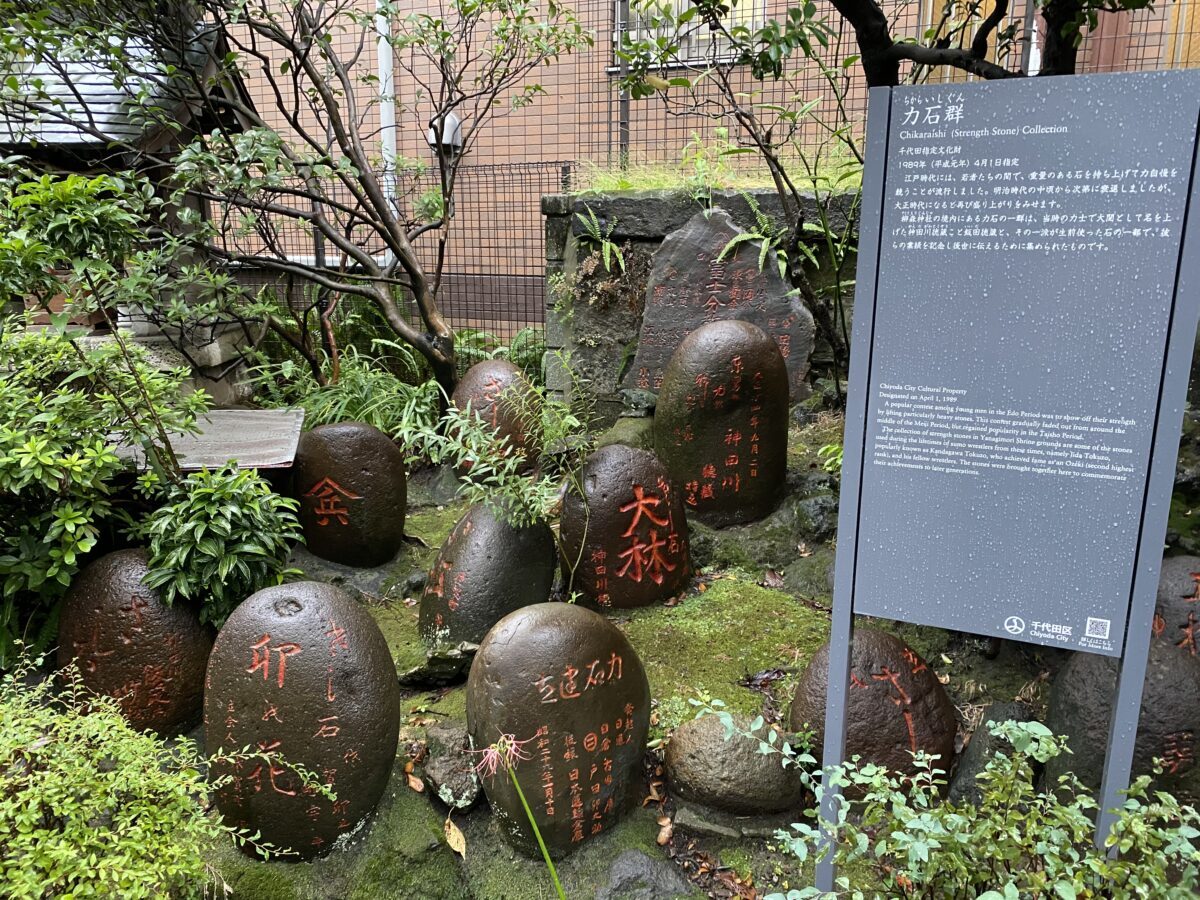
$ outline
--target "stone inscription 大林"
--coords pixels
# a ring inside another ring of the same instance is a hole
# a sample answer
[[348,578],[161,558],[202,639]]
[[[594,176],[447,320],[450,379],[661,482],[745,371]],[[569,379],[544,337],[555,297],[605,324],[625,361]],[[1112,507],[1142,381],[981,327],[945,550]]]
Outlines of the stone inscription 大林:
[[880,410],[876,420],[879,426],[867,457],[872,465],[976,476],[995,470],[1029,475],[1125,482],[1135,474],[1134,451],[1128,436],[1138,423],[1134,419],[1019,409],[971,407],[963,391],[942,387],[889,385],[879,384]]

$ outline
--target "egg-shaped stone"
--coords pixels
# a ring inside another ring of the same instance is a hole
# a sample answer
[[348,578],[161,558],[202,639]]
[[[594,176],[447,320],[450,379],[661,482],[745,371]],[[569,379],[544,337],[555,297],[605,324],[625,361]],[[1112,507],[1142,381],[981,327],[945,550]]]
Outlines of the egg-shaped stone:
[[773,510],[784,494],[789,410],[789,384],[786,366],[776,341],[755,325],[740,320],[722,320],[703,325],[684,338],[667,365],[657,403],[653,428],[654,450],[682,494],[686,506],[708,525],[723,526],[761,519]]
[[502,760],[497,760],[493,747],[505,751],[550,854],[561,858],[587,840],[610,830],[639,797],[650,709],[649,685],[641,661],[621,631],[601,614],[573,604],[549,603],[525,607],[506,616],[487,634],[474,659],[467,685],[467,721],[474,748],[481,753],[483,787],[507,841],[531,857],[539,853],[535,836]]
[[666,469],[653,452],[615,444],[600,448],[588,457],[579,476],[579,490],[568,490],[562,505],[561,526],[563,576],[569,587],[600,607],[624,608],[639,607],[670,598],[685,588],[691,575],[687,524],[682,495],[674,488]]
[[443,545],[427,579],[420,606],[419,629],[422,639],[428,646],[480,643],[491,627],[508,613],[527,605],[547,602],[551,591],[557,553],[553,534],[545,522],[519,527],[508,523],[484,503],[471,507],[457,523]]
[[308,549],[319,557],[348,566],[375,567],[392,560],[403,544],[407,489],[404,455],[385,433],[368,424],[352,422],[318,426],[301,436],[294,468],[294,483],[300,506],[298,515]]
[[114,698],[133,727],[169,734],[185,730],[200,718],[206,664],[213,641],[212,630],[201,624],[194,605],[181,600],[168,607],[157,590],[147,587],[142,580],[148,570],[148,554],[143,548],[113,552],[95,560],[77,574],[64,598],[60,614],[58,661],[60,667],[76,659],[84,685],[91,690]]
[[537,414],[537,396],[519,367],[506,360],[494,359],[477,362],[461,378],[452,395],[451,402],[462,411],[469,406],[472,413],[492,428],[500,440],[504,441],[511,451],[529,459],[537,453],[530,427],[532,417]]
[[[388,782],[397,749],[400,714],[400,693],[387,643],[371,615],[343,590],[324,583],[302,582],[260,590],[237,607],[219,633],[208,665],[204,705],[206,745],[210,753],[248,748],[261,756],[232,763],[213,761],[212,776],[228,780],[219,783],[215,801],[227,823],[261,832],[263,840],[304,860],[328,851],[340,836],[353,832],[371,814]],[[301,766],[336,794],[336,800],[323,795],[313,783],[306,784],[289,765]]]

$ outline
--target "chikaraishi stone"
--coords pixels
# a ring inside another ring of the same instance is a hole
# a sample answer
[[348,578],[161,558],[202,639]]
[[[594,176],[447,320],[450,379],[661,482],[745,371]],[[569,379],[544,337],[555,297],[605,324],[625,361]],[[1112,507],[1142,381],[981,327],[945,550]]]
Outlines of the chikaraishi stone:
[[212,630],[201,624],[194,606],[181,600],[168,607],[158,592],[142,583],[148,567],[148,553],[140,548],[112,552],[92,562],[76,576],[64,599],[60,616],[58,661],[61,666],[76,658],[84,685],[91,690],[115,698],[132,726],[168,734],[184,730],[200,717],[205,669],[213,641]]
[[[912,753],[919,751],[940,757],[933,767],[948,773],[953,761],[957,719],[955,707],[927,663],[902,641],[886,632],[865,628],[854,629],[851,673],[846,702],[847,732],[845,758],[858,757],[902,774],[914,773]],[[823,743],[830,644],[826,643],[815,653],[797,687],[790,713],[790,729],[801,732],[806,725],[814,731],[817,757]]]
[[[261,831],[263,840],[307,859],[329,850],[340,836],[354,832],[373,810],[387,784],[397,749],[401,696],[386,641],[372,617],[344,591],[325,583],[303,582],[264,589],[251,596],[234,611],[218,635],[208,667],[204,706],[206,743],[210,753],[247,747],[263,756],[230,764],[213,760],[213,776],[231,776],[216,792],[217,805],[228,823]],[[334,801],[300,778],[288,764],[301,766],[337,795]]]
[[443,545],[426,582],[420,606],[419,630],[423,641],[429,646],[480,643],[490,628],[508,613],[527,605],[547,602],[552,586],[556,557],[556,545],[550,528],[543,522],[518,528],[506,522],[485,504],[476,504],[459,521]]
[[788,373],[776,342],[758,327],[745,321],[727,320],[708,323],[695,330],[678,346],[664,373],[654,421],[654,447],[690,509],[706,524],[721,526],[756,520],[770,513],[782,498],[785,479],[789,401]]
[[301,436],[294,471],[295,486],[300,504],[299,516],[308,550],[325,559],[348,566],[373,567],[391,561],[403,543],[406,506],[406,478],[403,454],[389,437],[374,426],[354,422],[319,426]]
[[529,428],[529,418],[536,399],[531,386],[519,368],[511,362],[497,359],[482,361],[472,366],[461,378],[452,395],[451,401],[458,409],[466,409],[468,405],[473,413],[493,428],[500,439],[506,440],[512,451],[528,459],[535,450]]
[[[609,830],[637,799],[650,712],[649,686],[643,666],[622,632],[602,615],[574,604],[548,603],[521,608],[502,619],[485,638],[475,658],[467,685],[467,726],[477,751],[502,742],[515,751],[515,772],[549,851],[556,856],[565,855],[588,839]],[[493,773],[485,769],[482,785],[507,839],[522,852],[537,855],[537,844],[516,791],[502,765]]]
[[691,575],[687,523],[681,493],[674,489],[665,467],[653,453],[616,444],[601,448],[589,456],[581,472],[582,493],[568,490],[560,516],[564,579],[591,602],[602,607],[627,608],[643,606],[672,597],[685,587]]
[[1180,556],[1163,559],[1157,594],[1156,609],[1152,629],[1155,640],[1172,644],[1193,657],[1197,657],[1200,636],[1200,556]]

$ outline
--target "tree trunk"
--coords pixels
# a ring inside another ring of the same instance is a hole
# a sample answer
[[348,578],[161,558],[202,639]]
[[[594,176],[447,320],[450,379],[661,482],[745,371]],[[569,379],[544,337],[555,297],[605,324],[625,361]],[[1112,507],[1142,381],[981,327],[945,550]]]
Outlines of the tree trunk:
[[1068,75],[1076,73],[1078,50],[1075,42],[1079,35],[1082,7],[1080,0],[1049,0],[1042,11],[1045,24],[1045,41],[1039,75]]

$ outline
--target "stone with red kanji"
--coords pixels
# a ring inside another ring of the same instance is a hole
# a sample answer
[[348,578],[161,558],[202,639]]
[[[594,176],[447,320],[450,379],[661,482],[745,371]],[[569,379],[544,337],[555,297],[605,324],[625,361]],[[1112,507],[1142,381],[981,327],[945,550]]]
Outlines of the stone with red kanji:
[[705,324],[691,333],[678,347],[666,368],[654,420],[654,448],[683,497],[686,507],[709,525],[722,526],[757,520],[769,514],[782,498],[786,474],[786,457],[789,410],[787,370],[777,344],[756,325],[731,319]]
[[125,716],[137,729],[152,729],[163,734],[179,733],[200,719],[205,669],[213,640],[212,630],[201,624],[195,606],[180,599],[168,607],[157,592],[141,582],[149,568],[146,550],[132,549],[110,553],[89,564],[74,578],[61,606],[57,660],[60,666],[76,660],[83,683],[89,690],[115,698]]
[[392,560],[403,543],[407,492],[404,456],[390,438],[379,429],[363,423],[342,423],[319,426],[301,436],[294,469],[294,485],[300,503],[299,516],[308,550],[323,558],[347,566],[374,567]]
[[[867,628],[854,629],[850,683],[846,698],[847,733],[844,758],[858,757],[904,775],[915,773],[912,754],[918,751],[939,757],[933,768],[949,773],[954,757],[957,714],[953,703],[927,663],[902,641],[889,633]],[[824,738],[825,709],[830,647],[827,642],[814,654],[797,687],[790,711],[790,728],[798,733],[808,727],[813,730],[815,754],[819,757]]]
[[483,503],[471,507],[456,525],[443,545],[426,582],[420,605],[419,632],[427,646],[456,646],[464,642],[478,644],[494,624],[509,613],[524,606],[547,601],[552,587],[556,557],[556,547],[553,534],[545,522],[520,527],[512,526]]
[[451,401],[459,409],[470,407],[472,413],[494,429],[498,438],[504,441],[516,453],[528,459],[534,454],[535,450],[528,426],[530,415],[536,401],[536,396],[521,370],[509,361],[496,359],[482,361],[472,366],[461,378],[452,395]]
[[[1153,760],[1161,758],[1163,771],[1155,777],[1155,785],[1194,801],[1197,795],[1196,743],[1200,728],[1200,659],[1178,649],[1174,641],[1152,640],[1150,646],[1137,735],[1134,743],[1133,776],[1153,775]],[[1071,752],[1047,763],[1047,782],[1054,785],[1058,776],[1071,770],[1088,786],[1096,787],[1100,784],[1108,740],[1112,701],[1116,683],[1117,661],[1110,657],[1076,652],[1056,675],[1052,686],[1045,724],[1057,735],[1066,736]]]
[[[209,663],[204,697],[205,741],[210,754],[249,747],[257,756],[232,763],[212,760],[213,775],[230,777],[216,792],[217,805],[227,824],[261,831],[262,840],[307,859],[329,851],[341,836],[354,832],[373,811],[389,780],[397,749],[401,695],[386,640],[368,612],[341,589],[324,583],[303,582],[260,590],[237,607],[219,633]],[[301,766],[316,779],[307,784],[288,764]],[[320,792],[318,784],[327,785],[337,796],[333,800]]]
[[507,771],[490,748],[504,747],[549,853],[559,858],[587,840],[608,832],[640,797],[641,774],[650,714],[649,686],[643,666],[623,633],[604,616],[575,604],[549,603],[525,607],[505,617],[490,631],[476,655],[467,684],[467,723],[479,759],[483,787],[506,840],[526,854],[538,856],[537,841]]
[[810,396],[806,379],[815,336],[814,318],[774,265],[760,265],[759,243],[745,240],[731,247],[730,242],[745,234],[724,209],[698,211],[683,227],[668,234],[654,254],[653,269],[647,283],[644,310],[635,356],[622,383],[623,388],[659,392],[664,381],[664,373],[673,350],[696,328],[707,322],[737,319],[753,323],[766,332],[777,345],[786,365],[793,402]]
[[1200,557],[1190,556],[1180,556],[1163,559],[1157,593],[1156,608],[1152,629],[1155,640],[1173,645],[1193,657],[1198,657],[1200,637]]
[[673,488],[665,467],[653,453],[613,443],[594,452],[586,461],[579,478],[583,493],[568,491],[563,503],[560,528],[564,577],[572,588],[600,607],[624,608],[639,607],[674,596],[685,587],[691,575],[687,523],[680,492]]

